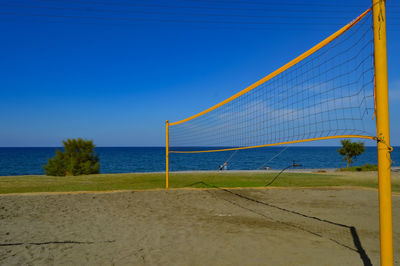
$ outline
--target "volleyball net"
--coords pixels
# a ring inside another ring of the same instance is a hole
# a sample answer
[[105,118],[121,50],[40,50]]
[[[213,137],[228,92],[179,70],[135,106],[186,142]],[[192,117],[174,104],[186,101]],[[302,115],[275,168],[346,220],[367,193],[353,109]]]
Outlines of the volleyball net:
[[200,153],[253,148],[332,138],[350,137],[374,139],[376,129],[371,121],[374,115],[374,50],[371,8],[356,19],[311,49],[247,88],[218,104],[195,115],[169,125],[169,139],[170,153]]
[[381,265],[393,265],[393,256],[391,178],[391,164],[390,153],[393,149],[390,145],[388,97],[385,0],[372,0],[372,7],[348,24],[312,48],[260,80],[225,100],[197,114],[176,122],[166,123],[166,188],[168,188],[169,172],[169,157],[170,153],[191,156],[200,156],[205,153],[212,155],[241,150],[249,151],[272,146],[319,140],[342,138],[358,138],[375,140],[377,144],[380,229]]

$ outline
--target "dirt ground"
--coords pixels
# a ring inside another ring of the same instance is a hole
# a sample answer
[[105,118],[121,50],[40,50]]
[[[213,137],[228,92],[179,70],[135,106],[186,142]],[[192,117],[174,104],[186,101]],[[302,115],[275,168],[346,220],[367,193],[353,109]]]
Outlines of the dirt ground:
[[[373,190],[341,189],[202,189],[192,190],[188,189],[100,193],[6,195],[0,196],[0,264],[5,265],[372,265],[379,265],[379,240],[378,193]],[[400,220],[400,196],[393,196],[393,211],[395,254],[395,264],[399,266]]]

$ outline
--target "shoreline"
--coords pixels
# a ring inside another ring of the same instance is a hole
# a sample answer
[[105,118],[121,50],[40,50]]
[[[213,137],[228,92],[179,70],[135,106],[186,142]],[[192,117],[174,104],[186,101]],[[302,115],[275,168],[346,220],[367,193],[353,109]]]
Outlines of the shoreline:
[[[278,173],[282,171],[282,169],[258,170],[231,170],[223,170],[222,171],[216,170],[194,170],[172,171],[168,172],[171,174],[178,174],[209,173],[218,173],[225,174],[234,173],[232,174],[239,173]],[[303,169],[287,169],[283,172],[288,173],[331,173],[352,172],[359,172],[357,171],[340,171],[341,168],[307,168]],[[133,174],[134,175],[139,174],[143,175],[150,174],[165,174],[165,171],[157,171],[153,172],[131,172],[109,173],[104,173],[92,174],[95,175],[121,175],[125,174],[129,175]],[[43,174],[24,174],[22,175],[10,175],[0,176],[0,178],[5,177],[13,177],[36,176],[47,176]],[[400,165],[391,167],[392,172],[400,172]],[[375,171],[358,171],[361,172],[377,172]]]

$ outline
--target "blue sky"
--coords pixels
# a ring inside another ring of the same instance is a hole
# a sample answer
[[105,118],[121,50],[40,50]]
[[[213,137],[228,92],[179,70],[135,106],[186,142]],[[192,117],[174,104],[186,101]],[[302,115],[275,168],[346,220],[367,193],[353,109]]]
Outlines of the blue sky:
[[[370,6],[370,1],[335,1],[332,5],[319,1],[274,1],[210,0],[132,1],[54,0],[8,1],[0,0],[0,124],[0,147],[31,146],[59,146],[63,139],[77,137],[92,139],[99,146],[164,146],[165,120],[176,121],[199,112],[221,101],[263,77],[322,40],[357,16]],[[400,145],[400,50],[400,6],[388,0],[388,50],[391,133],[392,145]]]

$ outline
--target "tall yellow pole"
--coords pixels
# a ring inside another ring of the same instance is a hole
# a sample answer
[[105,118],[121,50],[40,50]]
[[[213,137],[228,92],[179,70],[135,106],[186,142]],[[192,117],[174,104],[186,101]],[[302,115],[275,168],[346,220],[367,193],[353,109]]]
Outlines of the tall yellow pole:
[[166,189],[168,189],[169,185],[169,122],[170,121],[166,120]]
[[386,25],[385,4],[385,0],[373,0],[373,15],[374,45],[375,49],[374,53],[375,69],[376,117],[376,123],[378,143],[377,145],[378,161],[379,202],[380,226],[380,240],[381,266],[393,265],[393,244],[392,221],[392,206],[391,183],[391,164],[390,153],[391,149],[390,145],[389,122],[388,93],[387,60]]

